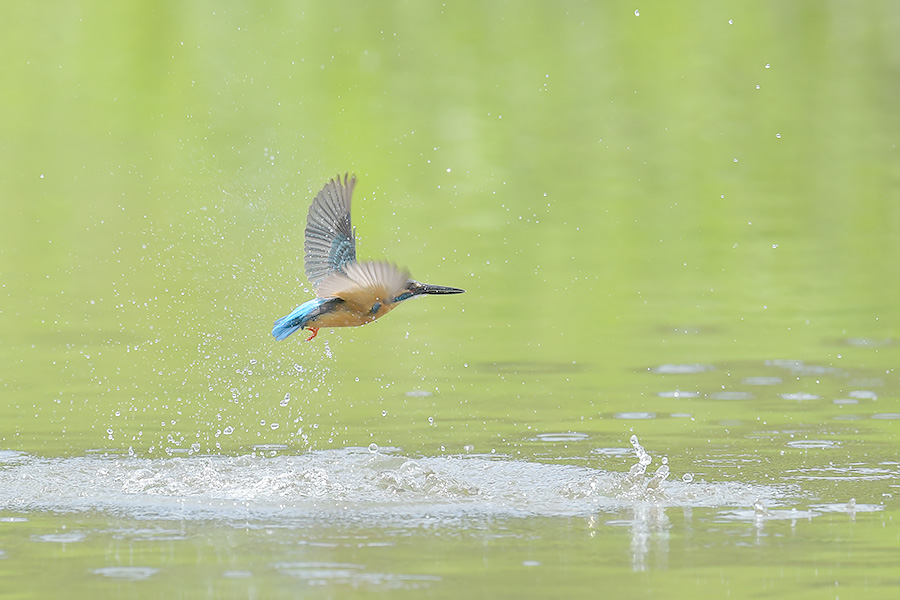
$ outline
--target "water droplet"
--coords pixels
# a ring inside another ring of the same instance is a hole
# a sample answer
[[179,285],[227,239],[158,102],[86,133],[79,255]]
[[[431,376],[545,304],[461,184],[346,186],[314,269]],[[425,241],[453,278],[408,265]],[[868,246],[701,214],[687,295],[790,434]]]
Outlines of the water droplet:
[[682,477],[682,481],[686,483],[691,483],[693,480],[693,474],[691,473],[684,473]]
[[231,426],[226,426],[223,432],[226,435],[230,435],[234,432],[234,428]]
[[279,428],[279,424],[277,423],[273,423],[269,425],[272,430],[276,430]]
[[280,406],[284,407],[288,405],[290,401],[290,394],[286,393],[283,399],[280,403]]
[[636,8],[634,12],[635,16],[640,16],[639,10],[637,9]]
[[369,452],[373,454],[377,453],[379,449],[378,445],[374,443],[371,443],[368,447]]

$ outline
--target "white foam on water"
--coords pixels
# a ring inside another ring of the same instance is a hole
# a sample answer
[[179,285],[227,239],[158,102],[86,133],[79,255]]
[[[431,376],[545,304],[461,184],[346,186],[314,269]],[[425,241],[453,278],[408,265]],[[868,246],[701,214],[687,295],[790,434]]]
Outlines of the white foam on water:
[[163,459],[93,455],[64,458],[44,458],[20,453],[0,462],[0,507],[7,511],[45,511],[79,512],[99,510],[139,518],[287,520],[400,518],[407,520],[480,516],[574,516],[614,511],[646,504],[661,507],[747,508],[760,498],[768,505],[780,504],[791,493],[787,486],[772,486],[733,482],[713,483],[669,479],[667,460],[654,473],[645,473],[650,456],[637,444],[638,461],[627,474],[579,466],[523,461],[495,455],[469,455],[410,458],[393,449],[346,448],[293,455],[181,456]]

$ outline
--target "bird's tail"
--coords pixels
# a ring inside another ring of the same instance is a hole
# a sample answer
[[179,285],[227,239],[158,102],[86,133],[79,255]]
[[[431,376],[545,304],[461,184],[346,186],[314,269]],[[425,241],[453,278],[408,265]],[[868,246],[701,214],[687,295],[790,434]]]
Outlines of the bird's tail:
[[331,311],[336,305],[344,301],[338,298],[315,298],[297,307],[288,314],[276,320],[271,333],[278,341],[282,341],[292,334],[310,324],[315,327],[315,320],[321,315]]
[[279,341],[282,341],[295,332],[303,328],[305,321],[299,316],[295,316],[296,308],[295,311],[290,314],[280,318],[275,321],[272,331],[272,335]]

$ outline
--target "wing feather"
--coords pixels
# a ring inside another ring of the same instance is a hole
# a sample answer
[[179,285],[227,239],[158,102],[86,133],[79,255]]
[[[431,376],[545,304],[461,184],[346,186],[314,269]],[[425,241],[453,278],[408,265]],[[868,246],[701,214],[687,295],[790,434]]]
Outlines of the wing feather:
[[332,273],[324,278],[319,284],[315,292],[319,298],[338,297],[368,312],[376,302],[383,304],[388,303],[405,291],[409,275],[408,271],[386,262],[367,262],[354,262],[346,263],[341,270]]
[[351,224],[351,196],[356,183],[356,176],[345,175],[342,183],[340,175],[329,181],[317,195],[310,206],[305,233],[305,273],[315,288],[330,274],[337,272],[345,265],[356,260],[354,231]]

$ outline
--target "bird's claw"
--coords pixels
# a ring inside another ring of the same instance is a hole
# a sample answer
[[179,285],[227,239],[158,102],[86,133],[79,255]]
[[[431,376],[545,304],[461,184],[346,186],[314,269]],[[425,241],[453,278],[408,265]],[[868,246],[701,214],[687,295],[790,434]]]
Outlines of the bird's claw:
[[309,328],[310,333],[312,334],[306,339],[307,343],[317,336],[319,328]]

